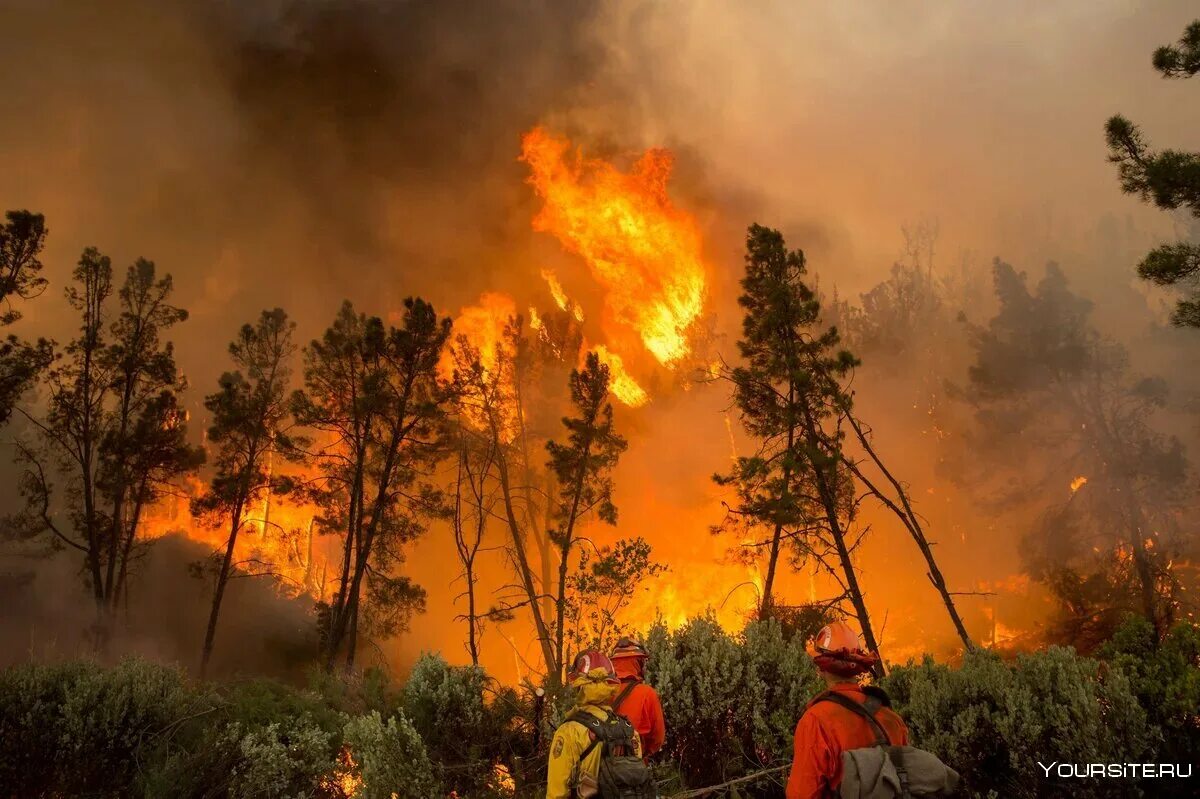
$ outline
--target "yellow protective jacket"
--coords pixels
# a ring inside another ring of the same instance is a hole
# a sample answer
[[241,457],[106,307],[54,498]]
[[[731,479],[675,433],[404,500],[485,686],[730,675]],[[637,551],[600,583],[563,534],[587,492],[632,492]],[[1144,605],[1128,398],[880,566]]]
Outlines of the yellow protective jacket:
[[[581,764],[580,757],[591,741],[591,734],[585,726],[577,722],[568,720],[561,724],[555,733],[550,750],[546,799],[589,799],[597,794],[597,780],[601,755],[601,747],[595,747]],[[583,711],[603,720],[611,710],[607,703],[612,690],[611,686],[597,686],[603,689],[599,692],[589,691],[594,686],[588,685],[581,688],[581,702],[572,709],[568,716]],[[632,739],[640,757],[641,751],[639,736],[635,734]],[[598,701],[584,703],[590,697]]]

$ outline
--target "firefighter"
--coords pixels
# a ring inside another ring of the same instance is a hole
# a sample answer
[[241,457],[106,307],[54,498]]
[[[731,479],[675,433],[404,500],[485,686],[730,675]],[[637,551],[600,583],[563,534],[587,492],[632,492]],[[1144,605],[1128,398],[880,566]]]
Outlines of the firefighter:
[[877,735],[869,719],[826,697],[836,693],[866,708],[885,733],[892,746],[903,746],[908,744],[908,731],[901,717],[890,708],[886,694],[879,688],[859,685],[859,678],[870,672],[879,659],[866,651],[857,633],[847,623],[838,621],[825,627],[816,635],[810,651],[828,690],[808,704],[796,727],[794,741],[794,756],[786,791],[786,799],[829,799],[837,796],[842,777],[844,751],[874,746],[877,742]]
[[581,714],[590,715],[602,723],[621,723],[628,732],[628,741],[633,750],[630,754],[641,758],[639,737],[624,720],[612,713],[609,703],[619,683],[611,660],[600,651],[587,651],[577,656],[568,675],[568,686],[576,693],[574,706],[556,732],[550,746],[546,799],[586,799],[599,796],[599,773],[602,756],[608,756],[603,746],[596,746],[596,735],[581,721],[575,720]]
[[661,701],[655,689],[644,681],[644,670],[648,655],[647,649],[636,641],[624,637],[619,640],[610,656],[622,685],[615,693],[612,703],[613,710],[628,719],[639,734],[643,756],[648,758],[661,750],[665,741],[665,722]]

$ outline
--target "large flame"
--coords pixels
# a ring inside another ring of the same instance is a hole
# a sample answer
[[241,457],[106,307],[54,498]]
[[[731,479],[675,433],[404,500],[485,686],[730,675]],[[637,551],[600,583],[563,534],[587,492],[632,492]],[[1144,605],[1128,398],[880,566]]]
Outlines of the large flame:
[[613,352],[603,345],[596,345],[593,349],[600,361],[608,366],[610,374],[609,390],[620,401],[629,407],[639,407],[646,404],[649,400],[649,395],[626,370],[624,363],[620,356]]
[[606,307],[614,320],[633,329],[649,352],[663,365],[673,367],[690,353],[689,331],[703,310],[706,276],[699,228],[691,215],[674,207],[666,190],[673,163],[669,150],[648,150],[626,174],[603,160],[584,158],[568,141],[537,126],[523,137],[522,158],[532,171],[529,180],[545,203],[533,221],[534,229],[554,234],[567,249],[582,256],[595,279],[604,287]]

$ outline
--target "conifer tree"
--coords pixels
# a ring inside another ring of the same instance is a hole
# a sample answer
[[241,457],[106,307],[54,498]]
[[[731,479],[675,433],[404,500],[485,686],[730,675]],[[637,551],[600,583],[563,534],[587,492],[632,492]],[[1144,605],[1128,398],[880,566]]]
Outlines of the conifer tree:
[[812,556],[824,563],[827,557],[844,590],[840,599],[848,600],[871,652],[879,650],[851,554],[858,540],[851,529],[856,503],[852,478],[844,465],[842,419],[852,400],[842,384],[856,364],[855,356],[841,348],[837,329],[822,326],[820,300],[806,281],[805,257],[801,251],[788,251],[781,233],[755,224],[749,227],[740,305],[745,313],[738,347],[742,363],[727,372],[743,428],[758,441],[755,454],[738,458],[731,472],[716,477],[717,483],[734,487],[738,498],[722,527],[746,527],[760,535],[753,545],[766,551],[766,571],[759,616],[771,616],[780,561],[786,547],[797,560]]
[[[1119,114],[1109,119],[1106,126],[1106,137],[1110,153],[1109,160],[1117,165],[1122,190],[1166,210],[1187,209],[1194,218],[1200,218],[1200,153],[1173,150],[1153,151],[1137,125]],[[1137,268],[1139,276],[1158,285],[1179,287],[1184,293],[1173,315],[1174,324],[1200,328],[1200,243],[1182,241],[1159,246],[1146,255]],[[1153,56],[1153,65],[1165,78],[1190,78],[1200,72],[1200,18],[1190,23],[1177,44],[1158,47]]]

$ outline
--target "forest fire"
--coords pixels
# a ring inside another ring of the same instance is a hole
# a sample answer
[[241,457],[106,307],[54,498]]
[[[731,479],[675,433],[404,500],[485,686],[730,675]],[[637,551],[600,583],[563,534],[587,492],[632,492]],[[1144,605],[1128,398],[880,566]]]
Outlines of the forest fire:
[[364,779],[349,747],[344,745],[338,753],[336,765],[333,772],[321,778],[319,785],[321,795],[330,799],[353,799],[365,785]]
[[529,180],[545,204],[533,221],[534,229],[555,235],[565,248],[581,256],[604,291],[607,320],[633,329],[645,347],[662,366],[675,367],[690,351],[688,333],[703,311],[707,271],[702,256],[702,240],[694,218],[674,206],[666,190],[672,167],[672,155],[666,150],[649,150],[636,162],[630,172],[624,173],[605,161],[586,157],[566,140],[538,126],[524,136],[521,157],[532,171]]
[[[1145,764],[1194,763],[1200,750],[1200,446],[1195,359],[1200,303],[1200,157],[1194,144],[1200,37],[1194,2],[1040,4],[1032,17],[996,3],[940,4],[935,15],[881,0],[853,4],[582,2],[496,3],[299,0],[237,2],[0,3],[5,102],[17,124],[0,125],[0,659],[0,798],[94,796],[353,799],[563,799],[580,794],[767,799],[847,793],[850,771],[894,766],[879,748],[843,757],[882,730],[937,782],[912,794],[982,796],[1196,796],[1190,775],[1150,781]],[[1050,773],[1046,759],[1142,766],[1142,776]]]

